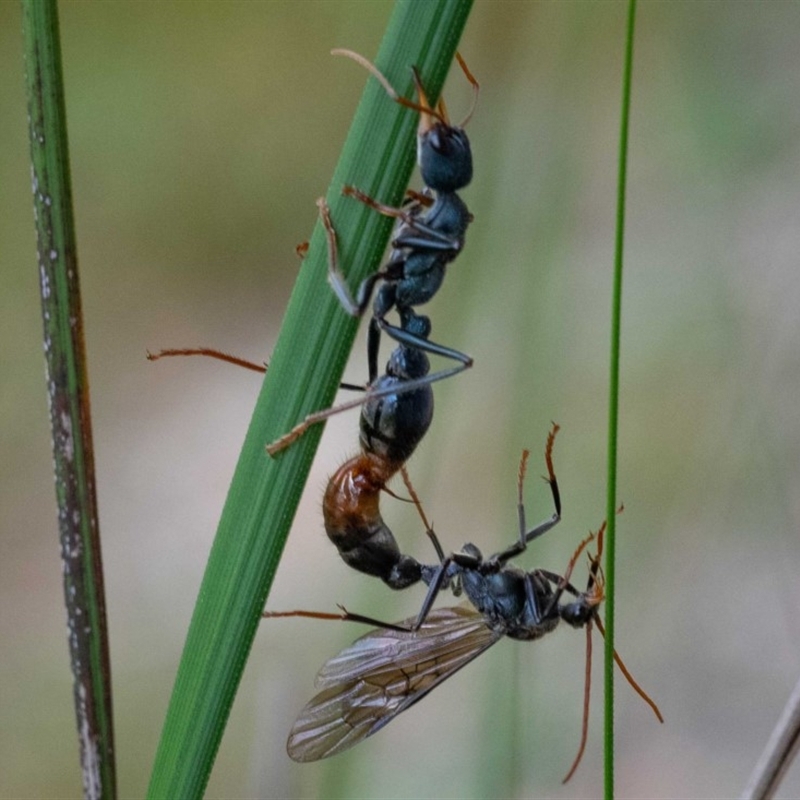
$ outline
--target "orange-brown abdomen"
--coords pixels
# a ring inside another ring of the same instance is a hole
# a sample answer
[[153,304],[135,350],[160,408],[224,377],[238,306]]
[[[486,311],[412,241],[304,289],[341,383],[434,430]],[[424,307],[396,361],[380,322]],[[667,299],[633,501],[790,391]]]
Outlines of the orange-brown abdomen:
[[323,515],[327,534],[347,564],[364,573],[377,576],[394,588],[403,588],[420,579],[420,566],[414,559],[401,554],[393,534],[381,517],[379,505],[380,493],[399,465],[379,459],[368,453],[360,453],[343,464],[330,478],[323,500]]

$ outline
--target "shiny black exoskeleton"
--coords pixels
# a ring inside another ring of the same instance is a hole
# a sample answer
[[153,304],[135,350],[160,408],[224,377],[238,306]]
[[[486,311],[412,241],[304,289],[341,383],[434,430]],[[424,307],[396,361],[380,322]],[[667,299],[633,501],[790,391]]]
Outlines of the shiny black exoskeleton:
[[[413,391],[454,375],[472,366],[472,357],[429,340],[430,324],[428,318],[417,314],[414,309],[430,300],[442,285],[447,264],[462,250],[465,232],[473,217],[457,192],[472,180],[472,157],[470,145],[462,126],[451,125],[442,101],[434,109],[430,106],[417,71],[413,70],[419,103],[400,97],[373,64],[353,51],[337,50],[333,54],[346,55],[364,66],[376,77],[395,101],[420,113],[417,149],[417,158],[426,187],[422,193],[411,193],[411,201],[400,209],[384,205],[352,187],[344,186],[343,193],[353,197],[379,212],[397,220],[389,262],[362,282],[354,299],[338,266],[337,238],[327,201],[321,197],[317,203],[328,241],[329,262],[328,279],[343,308],[353,316],[363,316],[374,292],[375,297],[368,335],[368,382],[366,398],[310,414],[290,431],[266,446],[267,452],[274,455],[294,442],[311,426],[339,412],[388,395]],[[404,380],[402,385],[382,385],[379,378],[378,369],[381,330],[385,332],[403,347],[441,356],[457,362],[456,366]],[[385,317],[393,308],[399,313],[400,325],[390,324]],[[477,93],[478,85],[459,56],[461,66]]]
[[[433,416],[433,392],[430,384],[424,383],[411,391],[405,391],[405,384],[422,379],[429,373],[430,364],[426,354],[419,349],[401,344],[390,355],[385,374],[374,380],[369,389],[378,390],[375,395],[369,394],[361,409],[359,438],[362,449],[389,461],[401,464],[408,460],[427,431]],[[430,322],[426,316],[416,316],[409,328],[414,334],[426,339],[430,328]]]
[[[431,342],[412,333],[408,322],[416,316],[413,307],[429,302],[443,283],[446,266],[461,252],[467,227],[472,220],[472,214],[457,193],[471,182],[473,171],[471,147],[463,127],[451,125],[442,103],[435,109],[430,106],[418,74],[414,69],[414,78],[419,100],[416,104],[393,95],[394,99],[420,112],[417,158],[425,189],[411,204],[401,208],[385,206],[352,187],[345,187],[344,192],[384,214],[399,219],[392,243],[393,249],[387,264],[362,282],[353,300],[339,270],[329,272],[329,279],[344,308],[353,316],[363,316],[377,283],[382,281],[375,296],[368,337],[368,363],[370,382],[377,376],[378,350],[382,330],[397,341],[458,361],[460,365],[455,372],[471,367],[472,359],[463,353]],[[395,307],[401,319],[400,326],[390,324],[385,317]],[[376,74],[375,67],[359,57],[358,61]]]

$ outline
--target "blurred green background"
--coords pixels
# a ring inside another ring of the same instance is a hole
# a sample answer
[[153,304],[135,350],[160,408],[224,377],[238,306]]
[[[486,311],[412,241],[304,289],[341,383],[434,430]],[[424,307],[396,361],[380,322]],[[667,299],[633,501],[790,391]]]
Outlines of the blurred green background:
[[[739,793],[800,670],[800,269],[800,79],[797,68],[798,3],[644,2],[639,9],[634,77],[623,331],[618,589],[618,646],[630,669],[662,707],[664,727],[622,681],[617,681],[617,784],[619,797],[728,797]],[[252,374],[209,361],[146,363],[145,349],[205,344],[255,359],[268,359],[297,267],[294,246],[308,236],[366,75],[327,53],[335,45],[374,55],[389,11],[389,2],[69,3],[61,4],[64,65],[108,596],[121,796],[137,797],[144,791],[202,570],[259,384]],[[471,539],[488,552],[511,542],[516,530],[515,475],[521,447],[534,450],[526,493],[530,521],[551,514],[541,453],[551,419],[564,426],[554,453],[565,509],[563,523],[520,562],[561,571],[578,540],[603,519],[609,322],[624,3],[477,2],[460,49],[483,87],[470,132],[476,160],[475,179],[464,195],[476,217],[465,249],[430,308],[437,340],[473,354],[475,369],[436,387],[437,420],[411,463],[411,473],[447,549]],[[293,619],[262,624],[209,785],[208,797],[591,797],[601,792],[600,670],[587,755],[571,785],[559,787],[579,742],[584,636],[565,629],[533,646],[504,641],[370,741],[329,762],[297,766],[285,755],[284,740],[322,662],[362,632],[359,628]],[[52,476],[29,174],[19,6],[0,3],[0,202],[2,426],[0,568],[0,797],[77,797],[80,793]],[[356,447],[357,413],[330,421],[268,605],[273,609],[347,607],[394,620],[417,612],[421,589],[396,594],[344,567],[323,533],[319,501],[328,475]],[[386,516],[407,551],[426,559],[430,552],[413,512],[386,498]],[[456,120],[470,104],[469,87],[454,69],[446,98]],[[361,382],[366,368],[361,342],[346,377]],[[793,770],[778,796],[800,795],[800,770]]]

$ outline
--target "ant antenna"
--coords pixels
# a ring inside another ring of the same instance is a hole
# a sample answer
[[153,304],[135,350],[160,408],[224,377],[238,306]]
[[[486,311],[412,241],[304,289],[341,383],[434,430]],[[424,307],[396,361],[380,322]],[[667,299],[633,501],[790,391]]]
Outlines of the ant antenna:
[[[635,680],[630,672],[615,649],[613,656],[615,662],[633,690],[648,704],[653,711],[659,722],[664,723],[664,719],[657,705]],[[602,636],[605,637],[605,629],[599,617],[595,617],[595,621]]]
[[404,483],[423,523],[427,534],[433,545],[441,562],[445,561],[445,554],[431,524],[428,520],[416,491],[413,486],[404,464],[400,469]]
[[[435,109],[429,103],[416,68],[413,68],[414,82],[419,98],[419,102],[415,102],[401,96],[373,63],[359,53],[345,48],[336,48],[331,50],[332,55],[347,57],[355,61],[372,74],[380,83],[389,97],[400,105],[419,112],[425,117],[433,118],[445,125],[450,126],[449,118],[444,101],[440,98]],[[456,59],[465,76],[473,89],[473,101],[468,113],[458,127],[464,128],[471,118],[476,108],[480,86],[477,80],[471,72],[462,56],[457,51]],[[431,127],[429,123],[425,126],[421,125],[421,129],[426,130]]]
[[[590,557],[590,587],[584,595],[589,605],[595,608],[595,612],[586,626],[586,656],[584,698],[584,707],[580,745],[574,761],[562,783],[565,784],[571,779],[581,760],[587,744],[590,702],[591,684],[592,640],[591,634],[592,622],[596,623],[601,635],[605,638],[605,628],[596,610],[604,598],[602,570],[600,566],[606,525],[605,520],[596,533],[591,533],[579,545],[573,554],[564,573],[563,581],[567,583],[581,553],[591,541],[597,540],[597,553]],[[651,708],[659,721],[663,723],[664,719],[657,705],[634,679],[615,649],[613,655],[616,664],[632,688]],[[621,513],[623,505],[616,512]]]
[[338,55],[347,57],[355,61],[370,72],[380,83],[391,99],[403,106],[421,113],[424,117],[432,117],[445,125],[449,125],[449,121],[438,106],[435,110],[430,105],[421,84],[416,68],[413,68],[415,86],[419,95],[419,102],[416,103],[400,95],[392,86],[388,80],[378,69],[374,64],[365,57],[349,49],[337,48],[331,50],[331,55]]
[[358,53],[349,49],[343,48],[335,48],[330,51],[331,55],[348,57],[358,63],[373,75],[381,84],[388,95],[395,101],[400,102],[401,97],[393,87],[386,77],[382,74],[374,64],[365,57]]
[[530,450],[523,448],[518,469],[518,504],[522,506],[523,500],[523,487],[527,469],[527,464],[530,454]]
[[458,127],[463,128],[468,124],[472,117],[476,108],[480,89],[479,83],[469,69],[461,54],[457,50],[455,57],[466,78],[473,88],[473,101],[468,113]]
[[582,759],[588,739],[588,728],[590,703],[591,681],[592,643],[592,638],[591,633],[592,627],[590,621],[586,628],[586,659],[585,674],[584,697],[584,709],[582,725],[581,739],[578,752],[568,772],[562,781],[562,785],[567,783],[573,776]]

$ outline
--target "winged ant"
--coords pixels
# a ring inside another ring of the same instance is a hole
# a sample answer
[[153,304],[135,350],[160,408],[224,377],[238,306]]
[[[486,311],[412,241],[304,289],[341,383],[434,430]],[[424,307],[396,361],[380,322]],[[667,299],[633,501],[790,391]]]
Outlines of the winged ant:
[[[604,582],[600,562],[605,525],[580,543],[562,575],[539,568],[526,572],[508,563],[523,552],[529,543],[555,526],[561,519],[560,495],[552,461],[552,449],[558,426],[554,425],[547,439],[545,458],[555,511],[549,519],[527,530],[522,491],[529,451],[523,451],[518,478],[519,537],[512,545],[486,558],[475,545],[468,543],[458,552],[445,557],[411,487],[412,496],[440,557],[439,565],[421,565],[421,578],[430,588],[418,616],[390,625],[342,609],[342,615],[313,612],[265,612],[264,617],[293,616],[351,620],[379,626],[326,662],[317,675],[316,686],[320,691],[300,712],[287,741],[287,752],[293,760],[304,762],[330,757],[351,747],[377,731],[503,637],[527,641],[536,640],[555,629],[561,621],[587,631],[587,662],[583,728],[578,754],[565,780],[575,772],[585,747],[588,729],[591,628],[594,623],[603,631],[598,609],[604,598]],[[585,591],[578,591],[569,580],[580,553],[594,540],[598,551],[589,558],[589,575]],[[457,595],[464,591],[472,607],[432,608],[439,591],[448,587]],[[634,680],[615,651],[615,660],[630,684],[663,723],[659,709]]]

